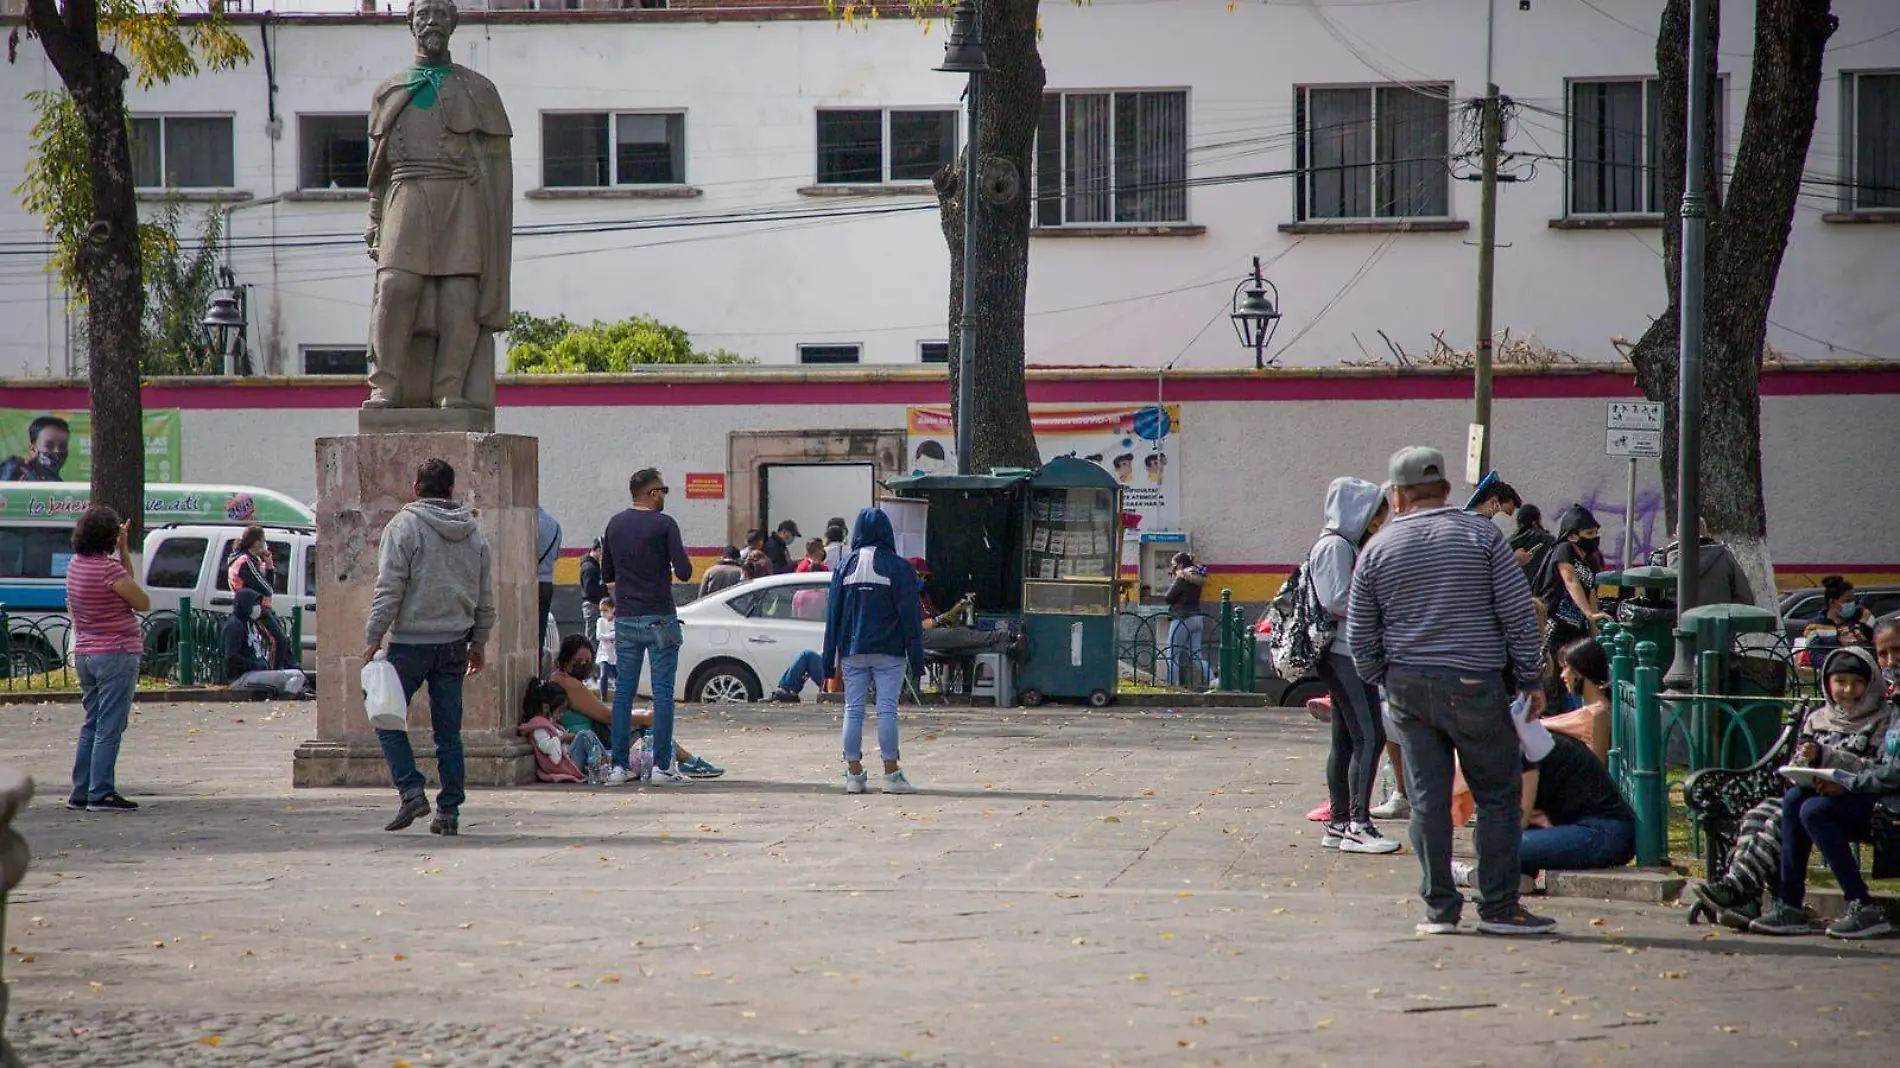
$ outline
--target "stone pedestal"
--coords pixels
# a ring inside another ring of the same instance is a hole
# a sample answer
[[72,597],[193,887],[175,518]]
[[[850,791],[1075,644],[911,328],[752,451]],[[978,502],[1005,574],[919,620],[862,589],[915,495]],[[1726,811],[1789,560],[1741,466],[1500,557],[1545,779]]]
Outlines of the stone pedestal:
[[[455,498],[469,503],[490,546],[497,624],[486,648],[487,669],[465,681],[463,734],[469,786],[509,786],[534,781],[535,765],[528,745],[515,734],[521,696],[539,663],[535,537],[538,499],[538,441],[519,435],[466,433],[383,433],[318,439],[316,443],[319,611],[317,615],[317,737],[298,747],[293,758],[294,787],[390,786],[389,771],[363,709],[359,676],[363,666],[364,626],[372,600],[381,532],[411,496],[415,470],[425,458],[442,458],[457,471]],[[409,711],[409,735],[422,770],[436,782],[426,689],[418,693]]]

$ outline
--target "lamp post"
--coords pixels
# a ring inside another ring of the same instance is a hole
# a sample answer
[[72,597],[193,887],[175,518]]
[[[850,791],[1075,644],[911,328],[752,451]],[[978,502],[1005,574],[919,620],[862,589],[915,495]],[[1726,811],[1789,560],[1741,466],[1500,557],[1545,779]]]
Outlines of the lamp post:
[[1254,350],[1257,370],[1268,365],[1264,352],[1281,318],[1278,303],[1277,287],[1263,277],[1260,258],[1253,257],[1251,276],[1241,281],[1232,296],[1230,317],[1243,346]]
[[1689,8],[1685,182],[1681,211],[1678,454],[1678,511],[1676,531],[1679,548],[1677,602],[1676,657],[1664,680],[1666,688],[1680,692],[1694,692],[1697,654],[1694,636],[1683,627],[1681,615],[1697,605],[1699,561],[1701,428],[1700,421],[1704,302],[1704,262],[1708,204],[1705,186],[1705,156],[1703,135],[1709,124],[1709,89],[1704,64],[1709,18],[1708,0],[1691,0]]
[[227,375],[247,375],[251,373],[247,345],[247,286],[238,285],[229,267],[220,268],[220,287],[208,304],[202,325],[214,331],[223,360],[223,373]]
[[962,283],[957,373],[955,434],[958,474],[970,474],[973,469],[973,434],[976,325],[977,212],[981,199],[978,189],[979,157],[978,108],[982,74],[989,69],[982,43],[979,0],[958,0],[943,61],[936,71],[967,74],[967,123],[964,170],[960,191],[963,208]]

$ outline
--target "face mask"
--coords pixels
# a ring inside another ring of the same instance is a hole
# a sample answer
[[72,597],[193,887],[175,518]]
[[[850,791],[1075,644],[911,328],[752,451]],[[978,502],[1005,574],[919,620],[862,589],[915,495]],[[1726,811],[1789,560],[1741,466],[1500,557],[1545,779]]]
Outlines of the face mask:
[[1848,600],[1841,603],[1839,607],[1839,615],[1842,620],[1851,620],[1857,617],[1860,609],[1856,601],[1852,600]]
[[1576,544],[1581,549],[1586,552],[1594,552],[1599,548],[1601,537],[1590,537],[1588,538],[1579,538]]
[[255,621],[261,619],[262,609],[262,605],[253,605],[249,610],[249,618]]
[[1881,670],[1881,680],[1889,691],[1900,691],[1900,666]]
[[589,663],[588,664],[578,665],[571,669],[570,673],[574,678],[584,681],[592,677],[595,669],[593,664]]

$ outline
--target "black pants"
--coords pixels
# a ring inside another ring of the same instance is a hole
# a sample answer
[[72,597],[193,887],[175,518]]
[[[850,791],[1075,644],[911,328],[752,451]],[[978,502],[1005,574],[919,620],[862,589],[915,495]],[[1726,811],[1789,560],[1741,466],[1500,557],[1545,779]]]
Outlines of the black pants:
[[538,584],[538,639],[536,648],[538,652],[546,647],[548,624],[556,585],[551,582],[543,582]]
[[1319,674],[1328,687],[1332,698],[1331,747],[1327,767],[1332,822],[1367,821],[1378,761],[1387,740],[1375,693],[1361,680],[1349,655],[1329,651],[1319,665]]

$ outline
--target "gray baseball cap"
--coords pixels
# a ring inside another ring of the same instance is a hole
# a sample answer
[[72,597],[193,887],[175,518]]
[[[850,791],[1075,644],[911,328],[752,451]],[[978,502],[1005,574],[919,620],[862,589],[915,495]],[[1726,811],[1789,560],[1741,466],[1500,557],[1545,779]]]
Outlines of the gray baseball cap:
[[1426,446],[1414,446],[1403,448],[1394,453],[1389,462],[1390,483],[1397,487],[1409,487],[1448,479],[1444,456],[1440,450]]

